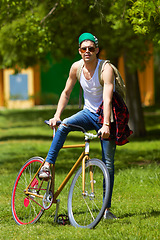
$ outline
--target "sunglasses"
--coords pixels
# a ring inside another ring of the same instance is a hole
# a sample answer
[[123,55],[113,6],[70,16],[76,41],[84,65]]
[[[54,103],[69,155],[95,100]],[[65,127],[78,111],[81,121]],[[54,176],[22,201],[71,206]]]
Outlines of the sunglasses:
[[95,47],[83,47],[81,48],[80,49],[81,53],[85,53],[88,48],[89,53],[90,52],[95,52]]

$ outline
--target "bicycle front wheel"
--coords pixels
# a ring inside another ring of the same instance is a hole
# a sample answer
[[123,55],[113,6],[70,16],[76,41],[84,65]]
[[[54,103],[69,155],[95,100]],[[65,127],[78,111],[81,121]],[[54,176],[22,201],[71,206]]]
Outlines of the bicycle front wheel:
[[[44,159],[40,157],[34,157],[30,159],[23,165],[23,166],[19,172],[15,181],[12,192],[11,204],[12,214],[15,221],[18,225],[20,225],[34,223],[41,217],[44,211],[44,209],[42,205],[42,199],[37,197],[33,195],[29,195],[27,196],[24,191],[31,181],[35,175],[38,170]],[[33,181],[29,189],[29,191],[34,193],[35,194],[39,194],[40,190],[44,190],[46,189],[41,189],[41,182],[37,176]]]
[[72,182],[69,193],[68,200],[68,213],[70,222],[74,227],[87,228],[94,228],[98,223],[101,219],[105,211],[108,200],[110,188],[110,180],[108,171],[105,165],[101,160],[97,159],[92,159],[87,161],[85,167],[85,193],[82,193],[82,167],[80,167],[75,176]]

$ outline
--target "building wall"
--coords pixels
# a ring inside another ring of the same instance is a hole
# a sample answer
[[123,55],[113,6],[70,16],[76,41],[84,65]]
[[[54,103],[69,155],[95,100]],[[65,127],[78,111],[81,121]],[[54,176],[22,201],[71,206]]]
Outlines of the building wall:
[[31,107],[35,105],[35,101],[33,97],[34,93],[34,70],[33,68],[30,68],[23,70],[20,73],[16,74],[15,73],[13,69],[7,69],[1,70],[2,73],[0,83],[1,81],[2,94],[0,100],[1,98],[1,106],[3,106],[11,109],[16,108],[27,108]]
[[40,78],[41,80],[40,73],[40,67],[41,66],[37,65],[33,67],[33,79],[34,79],[33,83],[34,95],[33,93],[34,97],[34,103],[35,105],[39,105],[41,103],[40,100],[41,87],[41,83]]
[[[57,104],[59,98],[61,93],[65,86],[66,81],[69,75],[69,71],[72,64],[76,61],[80,59],[78,55],[75,59],[69,60],[71,59],[62,59],[61,61],[54,63],[52,58],[48,56],[49,65],[50,63],[50,68],[47,70],[43,69],[43,67],[41,67],[41,73],[40,71],[41,79],[41,102],[44,104]],[[77,83],[74,88],[71,94],[70,101],[71,104],[77,104],[78,102],[79,88],[79,84]]]
[[3,77],[3,70],[0,69],[0,107],[3,106],[4,106],[4,90]]
[[[141,101],[144,106],[147,106],[154,105],[155,101],[154,95],[155,97],[154,82],[154,65],[153,48],[151,44],[150,46],[150,52],[151,56],[148,62],[144,71],[138,71],[139,84],[141,97]],[[122,77],[124,80],[125,81],[124,61],[123,58],[123,57],[122,56],[119,60],[118,67]]]
[[[57,104],[59,98],[61,93],[65,86],[66,81],[68,77],[70,68],[72,63],[80,59],[79,54],[75,59],[71,60],[67,59],[63,59],[60,61],[55,63],[50,56],[48,56],[49,66],[48,70],[44,70],[43,67],[36,66],[32,68],[26,70],[22,70],[22,73],[28,74],[28,79],[29,83],[28,90],[29,98],[27,101],[21,100],[10,100],[10,93],[9,78],[11,73],[11,75],[15,72],[11,69],[0,70],[0,106],[4,106],[10,108],[18,108],[31,107],[35,105],[44,104]],[[154,66],[153,55],[147,64],[146,69],[142,72],[138,72],[140,88],[142,104],[146,106],[154,104]],[[71,94],[69,104],[78,104],[79,94],[79,83],[77,82]],[[125,80],[124,63],[122,56],[119,60],[118,67],[123,79]],[[105,53],[102,51],[100,58],[105,58]],[[153,53],[152,45],[149,52]]]

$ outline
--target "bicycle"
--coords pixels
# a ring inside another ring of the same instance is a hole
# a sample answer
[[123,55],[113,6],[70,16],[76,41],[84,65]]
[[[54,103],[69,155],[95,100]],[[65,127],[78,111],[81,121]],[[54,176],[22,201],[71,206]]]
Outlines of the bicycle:
[[[39,157],[32,157],[23,165],[18,174],[15,181],[12,192],[11,204],[12,214],[15,221],[18,225],[32,224],[38,221],[43,214],[45,210],[49,209],[54,202],[56,204],[56,208],[54,220],[56,223],[58,216],[59,200],[57,198],[75,171],[79,168],[74,177],[71,184],[68,197],[68,215],[71,225],[75,227],[86,228],[94,228],[100,221],[103,215],[107,205],[110,188],[110,180],[108,171],[104,163],[100,160],[95,158],[91,159],[89,157],[89,146],[90,140],[98,137],[99,136],[92,133],[87,133],[81,126],[69,125],[83,132],[85,136],[85,143],[76,145],[64,145],[63,148],[84,148],[82,153],[61,184],[55,192],[55,165],[52,165],[51,170],[51,176],[48,181],[39,179],[38,174],[46,159]],[[44,121],[48,124],[49,124],[49,121]],[[81,167],[78,166],[82,163]]]

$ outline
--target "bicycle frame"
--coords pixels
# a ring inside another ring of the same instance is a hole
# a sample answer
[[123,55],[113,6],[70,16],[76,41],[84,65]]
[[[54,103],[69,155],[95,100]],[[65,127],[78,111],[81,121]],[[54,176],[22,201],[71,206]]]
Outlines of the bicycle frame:
[[[100,160],[96,158],[90,159],[89,156],[89,147],[90,139],[94,139],[98,137],[98,134],[94,135],[93,133],[85,131],[81,126],[77,126],[85,135],[85,144],[71,145],[66,145],[62,148],[83,148],[82,152],[62,181],[59,185],[59,188],[55,183],[56,179],[55,174],[55,164],[50,165],[50,173],[46,178],[42,178],[39,173],[46,162],[48,158],[34,157],[30,158],[22,167],[19,172],[15,181],[12,192],[11,204],[12,214],[15,221],[18,225],[24,225],[37,222],[43,214],[45,210],[48,210],[54,202],[56,205],[56,209],[53,214],[54,216],[54,222],[61,222],[61,217],[65,216],[67,221],[69,220],[72,226],[84,228],[93,228],[99,223],[104,213],[109,198],[110,186],[110,179],[108,171],[104,163]],[[68,216],[64,215],[58,215],[60,199],[57,198],[67,183],[72,180],[68,196],[68,202],[67,206],[68,212]],[[71,125],[75,129],[76,125]],[[83,166],[79,167],[80,163]]]
[[[73,145],[66,145],[61,148],[78,148],[80,147],[85,148],[78,159],[69,172],[61,184],[58,188],[56,192],[54,192],[55,180],[55,166],[54,164],[51,168],[51,178],[48,184],[47,191],[52,190],[53,196],[53,202],[51,203],[57,203],[57,198],[69,180],[80,164],[82,161],[82,194],[85,195],[85,163],[88,159],[89,161],[89,140],[87,140],[86,139],[85,144]],[[44,164],[46,160],[46,157],[45,159],[36,173],[31,181],[27,187],[24,191],[26,195],[30,195],[44,199],[42,198],[44,197],[43,195],[39,195],[35,193],[29,191],[29,189],[32,183],[38,174],[41,168]],[[93,175],[92,168],[90,168],[90,173],[91,187],[93,193]],[[39,186],[41,187],[43,183],[44,180],[42,180],[42,184]]]

